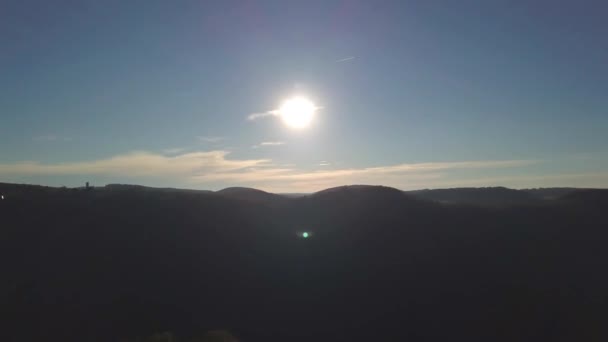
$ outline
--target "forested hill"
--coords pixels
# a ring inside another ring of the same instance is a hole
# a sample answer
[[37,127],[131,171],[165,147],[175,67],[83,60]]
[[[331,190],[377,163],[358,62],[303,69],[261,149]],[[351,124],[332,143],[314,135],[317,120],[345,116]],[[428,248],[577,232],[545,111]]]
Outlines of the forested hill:
[[309,195],[282,196],[240,187],[217,192],[151,188],[121,185],[87,189],[51,188],[1,183],[0,190],[0,249],[3,273],[0,290],[4,339],[11,341],[118,341],[168,331],[186,341],[209,330],[227,329],[243,341],[444,341],[448,340],[499,341],[599,341],[608,338],[604,315],[608,310],[608,276],[604,270],[608,262],[607,190],[570,190],[556,197],[490,206],[448,204],[387,187],[357,186],[335,188]]

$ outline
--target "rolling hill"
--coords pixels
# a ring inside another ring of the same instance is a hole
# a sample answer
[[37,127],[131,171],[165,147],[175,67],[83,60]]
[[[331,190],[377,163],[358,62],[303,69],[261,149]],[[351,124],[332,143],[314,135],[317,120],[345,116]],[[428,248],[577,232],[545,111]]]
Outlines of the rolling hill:
[[[608,195],[605,190],[578,190],[540,205],[507,189],[458,190],[420,194],[385,187],[353,186],[334,188],[294,198],[243,188],[231,188],[216,192],[172,190],[124,186],[113,186],[90,189],[65,189],[0,183],[0,192],[6,196],[0,203],[0,257],[3,274],[0,289],[5,338],[9,340],[114,341],[168,331],[187,339],[213,329],[227,329],[245,341],[426,340],[559,341],[602,340],[608,337],[602,314],[608,309],[608,278],[603,271],[607,262]],[[447,205],[436,202],[439,195],[467,202],[478,193],[484,199],[506,196],[497,206]],[[307,240],[300,237],[303,230],[311,233]]]

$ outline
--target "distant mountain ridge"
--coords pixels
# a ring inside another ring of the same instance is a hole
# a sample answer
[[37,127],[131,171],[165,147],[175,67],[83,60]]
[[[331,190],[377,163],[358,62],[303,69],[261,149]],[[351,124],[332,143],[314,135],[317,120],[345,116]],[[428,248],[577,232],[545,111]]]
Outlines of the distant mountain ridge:
[[533,195],[525,191],[510,189],[503,187],[489,187],[487,188],[461,188],[411,191],[405,192],[417,197],[436,202],[447,204],[457,204],[480,205],[499,206],[517,204],[530,204],[538,200]]
[[306,197],[313,199],[322,199],[328,201],[350,201],[358,199],[363,200],[399,200],[399,201],[407,199],[411,197],[402,191],[392,187],[369,185],[345,185],[347,186],[342,186],[330,188],[316,192]]
[[[270,204],[275,204],[285,201],[309,197],[316,198],[331,198],[335,200],[347,200],[353,196],[357,197],[386,196],[402,199],[401,195],[404,194],[411,198],[449,205],[498,206],[527,205],[537,204],[568,197],[569,195],[594,189],[570,188],[540,188],[516,190],[504,187],[473,187],[438,189],[427,189],[403,191],[391,187],[376,185],[347,185],[330,188],[311,193],[289,193],[279,194],[248,187],[229,187],[218,191],[172,188],[161,188],[128,184],[110,184],[100,187],[93,187],[97,191],[133,191],[219,195],[223,197],[237,200]],[[73,191],[85,189],[81,188],[49,187],[45,186],[24,184],[0,183],[0,193],[31,191],[38,192],[55,192],[63,190]]]
[[252,188],[242,187],[228,187],[214,193],[225,197],[239,200],[270,204],[275,204],[282,201],[286,199],[286,197],[277,194],[266,192],[265,191]]
[[478,188],[469,187],[465,188],[431,189],[408,191],[404,192],[419,198],[438,203],[447,204],[482,206],[500,206],[523,205],[529,205],[545,203],[552,200],[558,200],[574,193],[587,190],[588,189],[570,188],[547,188],[525,189],[516,190],[504,187],[482,187]]
[[58,188],[0,183],[0,252],[4,281],[0,281],[1,310],[5,313],[3,336],[8,341],[117,341],[169,330],[187,341],[198,332],[226,327],[245,341],[407,341],[411,340],[536,341],[608,340],[603,317],[608,305],[606,301],[608,250],[604,245],[608,238],[608,190],[587,189],[526,191],[503,188],[466,188],[405,192],[391,187],[354,185],[337,187],[293,198],[249,188],[235,187],[214,192],[123,185],[89,188]]
[[179,192],[212,193],[214,192],[209,190],[185,189],[181,188],[159,187],[152,187],[140,185],[122,184],[108,184],[101,188],[108,190],[141,190],[156,191]]

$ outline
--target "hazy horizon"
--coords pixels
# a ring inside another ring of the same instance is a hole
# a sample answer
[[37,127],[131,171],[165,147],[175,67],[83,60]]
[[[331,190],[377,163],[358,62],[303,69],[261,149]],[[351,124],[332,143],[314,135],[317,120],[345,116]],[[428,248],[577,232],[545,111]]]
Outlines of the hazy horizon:
[[[379,184],[340,184],[326,188],[322,188],[312,191],[306,192],[284,191],[277,192],[268,190],[261,188],[250,187],[232,186],[221,188],[212,189],[196,188],[175,187],[169,186],[156,186],[138,183],[117,183],[95,184],[88,182],[88,185],[93,188],[104,188],[110,186],[130,186],[154,189],[169,189],[191,191],[204,191],[217,192],[228,189],[235,188],[239,188],[257,190],[282,195],[299,194],[306,195],[311,194],[325,190],[337,188],[352,187],[378,187],[391,188],[406,192],[413,191],[436,190],[480,189],[504,188],[511,190],[525,190],[548,189],[580,189],[578,190],[595,189],[601,190],[606,188],[574,187],[521,187],[519,188],[507,187],[500,185],[467,187],[469,186],[455,187],[447,187],[402,189]],[[87,183],[70,187],[64,186],[51,186],[42,184],[28,183],[3,183],[21,186],[38,186],[56,188],[60,188],[64,187],[68,189],[86,188]]]

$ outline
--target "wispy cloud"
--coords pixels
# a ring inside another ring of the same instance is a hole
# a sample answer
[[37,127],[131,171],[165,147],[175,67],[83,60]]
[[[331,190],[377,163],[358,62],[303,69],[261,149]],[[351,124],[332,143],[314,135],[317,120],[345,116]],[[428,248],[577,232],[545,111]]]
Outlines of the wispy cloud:
[[[460,169],[496,169],[524,167],[539,161],[529,160],[475,161],[402,164],[359,168],[323,169],[309,171],[298,169],[293,166],[274,163],[269,159],[229,159],[229,151],[215,151],[183,153],[176,155],[147,152],[134,152],[103,159],[89,161],[58,163],[43,163],[32,161],[0,164],[0,176],[7,176],[86,175],[112,176],[115,178],[148,177],[165,179],[175,183],[207,188],[232,185],[249,186],[277,192],[310,192],[345,184],[380,184],[404,189],[432,187],[456,181],[451,172]],[[480,180],[475,184],[484,185],[493,185]],[[608,180],[608,173],[604,179],[600,174],[594,178]]]
[[260,144],[254,145],[251,147],[255,149],[262,147],[275,146],[285,145],[286,143],[282,141],[269,141],[265,142],[261,142]]
[[457,169],[493,169],[523,167],[538,162],[533,160],[508,160],[506,161],[476,161],[402,164],[364,168],[304,171],[288,168],[279,168],[269,165],[265,167],[243,170],[239,172],[231,172],[202,175],[194,178],[200,182],[223,182],[231,184],[236,183],[259,187],[271,191],[296,191],[309,192],[344,184],[380,184],[405,189],[424,185],[428,186],[439,180],[449,178],[449,171]]
[[[254,121],[260,119],[272,117],[277,117],[281,116],[281,111],[278,109],[274,109],[264,112],[259,112],[248,115],[247,119],[250,121]],[[321,106],[317,106],[313,104],[313,110],[316,111],[324,108]]]
[[277,116],[279,115],[279,111],[277,110],[271,110],[269,111],[260,113],[256,113],[250,114],[247,119],[251,121],[267,117],[273,116]]
[[211,143],[216,143],[222,141],[226,139],[225,137],[217,136],[198,136],[197,139],[198,140],[202,142]]
[[337,63],[345,62],[350,61],[355,59],[357,57],[351,56],[344,58],[334,61]]
[[270,160],[262,159],[240,160],[230,160],[225,157],[230,153],[226,151],[211,151],[209,152],[194,152],[171,156],[148,152],[136,152],[115,156],[110,158],[90,161],[61,163],[43,163],[32,161],[28,161],[6,164],[0,164],[0,175],[14,174],[25,175],[96,175],[141,176],[170,176],[189,177],[193,175],[204,175],[208,173],[217,173],[232,172],[246,168],[268,164]]

